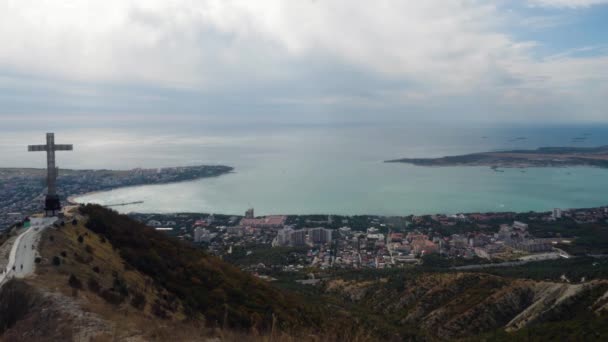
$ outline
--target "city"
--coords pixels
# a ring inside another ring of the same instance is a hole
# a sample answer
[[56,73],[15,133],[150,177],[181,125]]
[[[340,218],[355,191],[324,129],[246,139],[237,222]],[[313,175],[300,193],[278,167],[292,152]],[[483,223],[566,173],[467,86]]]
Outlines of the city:
[[[96,191],[109,190],[121,187],[154,184],[162,184],[218,176],[232,171],[232,167],[224,166],[193,166],[153,169],[137,169],[120,171],[108,170],[60,170],[58,179],[59,193],[65,204],[69,197]],[[0,168],[0,231],[6,230],[12,225],[22,220],[31,214],[39,212],[44,205],[45,193],[45,184],[46,170],[42,169],[18,168]]]
[[[608,223],[608,207],[587,209],[555,209],[550,212],[538,213],[479,213],[448,215],[432,215],[397,217],[367,216],[307,215],[294,216],[274,215],[256,218],[253,209],[249,209],[244,216],[201,214],[130,214],[131,217],[170,235],[196,244],[214,254],[239,265],[244,269],[260,275],[268,275],[276,271],[290,272],[337,269],[377,269],[407,267],[424,263],[436,263],[462,269],[488,266],[513,266],[535,261],[566,259],[582,255],[603,254],[602,236],[596,235],[594,243],[587,243],[585,239],[601,230],[593,227]],[[578,230],[569,229],[574,225]]]

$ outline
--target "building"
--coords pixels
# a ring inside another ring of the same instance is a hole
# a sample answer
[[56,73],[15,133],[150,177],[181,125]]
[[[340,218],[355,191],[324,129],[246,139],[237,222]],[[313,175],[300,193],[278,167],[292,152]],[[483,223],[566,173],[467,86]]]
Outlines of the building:
[[280,246],[286,246],[290,245],[290,236],[291,234],[294,230],[291,228],[286,228],[279,230],[277,233],[277,244]]
[[468,237],[470,238],[468,238],[469,247],[480,247],[485,245],[491,242],[491,240],[489,236],[482,234],[476,234]]
[[302,229],[303,230],[295,230],[290,227],[279,230],[278,232],[276,241],[278,246],[302,246],[306,244],[306,230]]
[[399,242],[403,241],[404,235],[403,237],[403,233],[393,233],[391,234],[390,235],[390,241],[393,242]]
[[438,245],[433,242],[429,240],[417,239],[412,242],[411,245],[414,254],[417,255],[425,255],[437,253],[439,251],[438,246]]
[[234,235],[238,235],[240,236],[244,234],[245,232],[245,227],[239,226],[234,226],[232,227],[226,227],[226,233],[229,234]]
[[271,216],[267,216],[263,218],[250,218],[244,217],[246,218],[241,219],[240,225],[245,227],[262,228],[282,228],[286,221],[287,217],[280,215],[275,215]]
[[293,246],[302,246],[306,245],[306,230],[302,229],[300,230],[294,230],[290,235],[290,245]]
[[523,251],[530,253],[535,253],[551,251],[553,248],[551,242],[546,239],[531,239],[527,240],[510,243],[509,246],[515,249]]
[[367,229],[367,233],[369,234],[373,234],[378,233],[379,230],[378,229],[374,227],[371,227]]
[[491,259],[497,255],[502,253],[506,250],[505,249],[504,245],[498,244],[489,244],[483,247],[475,247],[474,250],[476,255],[481,258],[487,259]]
[[453,234],[451,237],[450,242],[449,241],[450,246],[457,248],[463,248],[467,247],[469,243],[468,238],[464,235],[457,234]]
[[247,219],[251,219],[255,218],[254,214],[254,210],[255,209],[252,208],[248,209],[245,213],[245,218]]
[[345,226],[343,227],[342,227],[338,229],[341,234],[346,235],[347,235],[351,233],[351,228],[346,226]]
[[162,225],[163,224],[159,221],[155,220],[149,220],[146,224],[147,226],[152,227],[161,227]]
[[319,227],[320,228],[315,228],[309,229],[309,233],[310,241],[315,244],[321,244],[330,243],[332,240],[332,230]]
[[513,228],[523,231],[527,231],[528,227],[528,224],[520,222],[521,221],[514,221],[513,225]]
[[210,239],[210,231],[204,228],[202,228],[198,227],[194,229],[194,236],[193,238],[194,242],[198,243],[211,240]]
[[552,211],[552,217],[554,220],[561,219],[562,217],[562,210],[558,208],[554,208]]

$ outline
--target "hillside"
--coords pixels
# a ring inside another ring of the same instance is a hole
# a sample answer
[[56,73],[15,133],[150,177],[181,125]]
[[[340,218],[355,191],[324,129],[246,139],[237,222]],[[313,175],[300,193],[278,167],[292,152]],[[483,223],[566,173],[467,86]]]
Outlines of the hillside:
[[551,340],[557,337],[561,340],[605,340],[608,336],[608,280],[597,280],[576,284],[562,282],[507,278],[481,273],[437,272],[424,272],[414,271],[410,273],[389,273],[381,277],[375,276],[369,277],[359,274],[335,278],[325,284],[325,291],[341,297],[355,307],[366,311],[368,315],[379,315],[385,318],[401,336],[409,336],[416,339],[435,340],[467,339],[474,340]]
[[28,279],[8,282],[0,292],[0,331],[4,340],[20,340],[26,336],[43,340],[99,340],[136,338],[146,340],[165,340],[179,336],[187,339],[221,335],[240,339],[242,334],[264,337],[270,334],[290,336],[305,332],[309,334],[329,329],[320,325],[321,313],[296,295],[284,292],[214,257],[205,254],[202,250],[168,237],[121,215],[98,206],[85,206],[62,224],[44,232],[39,247],[41,258],[37,261],[36,276]]
[[573,259],[571,264],[577,272],[564,271],[574,282],[559,280],[562,273],[548,262],[547,266],[522,266],[510,269],[491,269],[481,272],[460,272],[435,266],[426,259],[424,267],[385,270],[327,271],[320,286],[294,285],[293,280],[281,279],[271,284],[254,277],[196,247],[169,237],[129,218],[98,206],[85,206],[77,209],[63,223],[43,232],[35,276],[6,283],[0,291],[0,338],[6,341],[36,340],[45,341],[69,340],[86,341],[128,340],[133,341],[195,340],[312,341],[396,341],[407,340],[428,341],[460,339],[471,340],[604,340],[608,335],[608,282],[605,278],[607,263],[603,260]]

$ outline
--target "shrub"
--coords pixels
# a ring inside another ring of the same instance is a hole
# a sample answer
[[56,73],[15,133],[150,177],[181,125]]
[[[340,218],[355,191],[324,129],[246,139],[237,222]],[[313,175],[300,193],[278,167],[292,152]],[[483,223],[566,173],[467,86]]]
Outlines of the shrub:
[[126,282],[122,279],[118,278],[114,278],[113,284],[113,288],[114,290],[119,292],[122,296],[128,296],[129,294],[128,288]]
[[95,266],[91,269],[96,273],[100,273],[100,268],[97,266]]
[[63,257],[66,258],[67,256],[67,252],[65,251],[63,251],[59,254]]
[[52,264],[55,266],[59,266],[61,264],[61,260],[58,256],[54,256],[52,260]]
[[70,286],[71,287],[75,289],[81,289],[82,287],[82,282],[73,274],[71,274],[69,278],[68,283]]
[[84,239],[82,235],[79,235],[77,239],[79,243],[83,243]]
[[164,319],[168,318],[167,312],[163,309],[161,304],[157,300],[152,306],[152,313],[156,316],[160,318]]
[[41,257],[36,257],[35,260],[36,265],[37,264],[41,263],[41,259],[42,261]]
[[94,251],[92,247],[91,246],[87,244],[85,247],[85,251],[90,254],[93,254],[93,250]]
[[125,298],[122,296],[117,292],[110,289],[104,289],[100,294],[101,297],[109,303],[114,305],[118,305],[122,303],[123,302]]
[[90,291],[97,293],[99,293],[101,289],[101,287],[99,283],[95,278],[91,277],[88,280],[87,285]]
[[144,295],[140,293],[135,293],[131,300],[131,305],[135,308],[142,310],[145,308],[146,303],[146,299]]

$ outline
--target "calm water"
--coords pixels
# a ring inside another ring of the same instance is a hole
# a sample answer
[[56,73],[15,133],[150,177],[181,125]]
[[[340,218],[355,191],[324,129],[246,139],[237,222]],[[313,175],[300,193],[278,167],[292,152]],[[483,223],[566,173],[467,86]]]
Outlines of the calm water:
[[[202,164],[223,164],[236,167],[235,173],[216,178],[176,184],[127,188],[81,197],[79,201],[106,204],[121,202],[145,201],[138,205],[117,207],[122,212],[205,212],[241,214],[249,207],[255,207],[257,214],[284,213],[295,214],[312,213],[406,215],[411,214],[486,211],[509,211],[548,210],[555,207],[588,207],[608,204],[608,170],[589,168],[557,168],[509,169],[500,174],[485,167],[424,168],[402,164],[385,164],[382,160],[403,157],[439,156],[491,150],[545,146],[594,146],[608,144],[608,127],[511,127],[499,129],[488,127],[421,125],[256,125],[210,126],[193,124],[187,127],[101,130],[56,130],[57,143],[75,143],[74,153],[62,153],[57,157],[62,168],[114,168],[153,167]],[[5,133],[0,140],[1,166],[44,166],[43,157],[25,153],[23,144],[42,142],[44,132],[23,131]],[[571,139],[584,133],[591,134],[586,142],[573,143]],[[528,137],[515,143],[509,140],[516,137]]]

